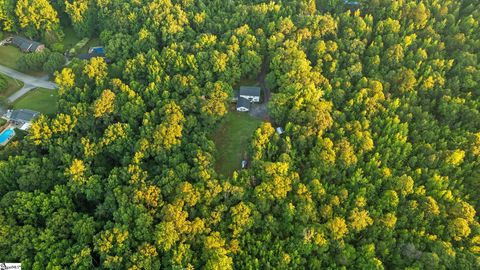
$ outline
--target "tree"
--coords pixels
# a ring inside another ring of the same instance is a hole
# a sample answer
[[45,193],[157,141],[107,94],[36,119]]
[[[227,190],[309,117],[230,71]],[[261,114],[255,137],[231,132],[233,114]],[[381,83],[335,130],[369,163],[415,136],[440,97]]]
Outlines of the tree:
[[43,64],[43,70],[48,73],[52,74],[57,71],[61,69],[65,63],[65,58],[61,53],[55,52],[51,54],[50,54],[47,61]]
[[50,4],[47,0],[18,0],[16,5],[15,12],[18,18],[20,28],[24,29],[29,37],[37,36],[40,34],[44,34],[48,32],[57,31],[59,25],[59,21],[58,17],[57,12]]

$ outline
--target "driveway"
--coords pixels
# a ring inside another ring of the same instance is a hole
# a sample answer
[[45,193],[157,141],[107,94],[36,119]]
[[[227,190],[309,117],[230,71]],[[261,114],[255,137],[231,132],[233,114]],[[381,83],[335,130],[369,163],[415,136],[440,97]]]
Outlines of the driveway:
[[40,77],[36,77],[25,74],[9,68],[2,65],[0,65],[0,72],[8,76],[21,81],[24,82],[24,86],[18,91],[9,97],[8,98],[8,102],[13,102],[33,89],[39,87],[48,89],[52,89],[52,90],[57,88],[56,84],[48,80],[48,76]]

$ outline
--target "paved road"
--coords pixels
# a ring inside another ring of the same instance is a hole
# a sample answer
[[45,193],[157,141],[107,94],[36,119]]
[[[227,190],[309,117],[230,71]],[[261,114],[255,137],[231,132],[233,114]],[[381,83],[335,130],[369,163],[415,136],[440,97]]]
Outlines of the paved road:
[[13,102],[31,90],[38,87],[49,89],[55,89],[58,87],[55,83],[48,81],[48,76],[40,77],[36,77],[25,74],[9,68],[2,65],[0,65],[0,72],[8,76],[21,81],[24,82],[24,86],[18,91],[9,97],[8,100],[9,102]]

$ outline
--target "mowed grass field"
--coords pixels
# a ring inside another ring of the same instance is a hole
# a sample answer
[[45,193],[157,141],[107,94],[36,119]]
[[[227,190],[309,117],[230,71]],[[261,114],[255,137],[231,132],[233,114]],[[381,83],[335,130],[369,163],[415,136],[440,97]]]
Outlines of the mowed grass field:
[[8,84],[6,88],[2,89],[0,89],[0,97],[2,98],[6,98],[8,97],[23,87],[23,82],[19,81],[5,75],[2,74],[0,75],[6,79]]
[[45,89],[41,88],[37,88],[29,92],[25,95],[16,101],[13,105],[14,109],[28,109],[40,112],[47,115],[54,115],[57,111],[58,92],[55,90]]
[[74,27],[65,27],[64,26],[63,31],[65,35],[63,40],[62,43],[64,46],[64,50],[67,51],[75,45],[82,39],[78,37],[77,36],[73,28]]
[[17,69],[17,61],[23,53],[17,48],[13,46],[8,45],[6,46],[0,46],[0,64],[1,64],[12,69]]
[[241,163],[250,143],[250,140],[254,132],[260,125],[262,121],[252,117],[246,113],[241,113],[234,111],[236,112],[229,112],[213,135],[213,139],[217,148],[215,169],[219,173],[229,177],[232,175],[233,171],[241,168]]

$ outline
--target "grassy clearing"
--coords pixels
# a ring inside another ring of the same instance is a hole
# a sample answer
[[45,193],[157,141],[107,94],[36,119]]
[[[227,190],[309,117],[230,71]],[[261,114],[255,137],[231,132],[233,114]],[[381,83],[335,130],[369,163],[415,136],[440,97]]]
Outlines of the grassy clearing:
[[58,92],[56,90],[52,90],[40,88],[38,88],[31,91],[16,101],[13,105],[14,109],[28,109],[40,112],[47,115],[52,115],[56,113],[57,109]]
[[234,170],[238,170],[241,166],[241,162],[249,144],[251,137],[262,121],[252,117],[245,113],[233,112],[229,112],[219,127],[214,134],[214,140],[217,150],[215,167],[217,172],[226,176],[231,176]]
[[63,30],[65,36],[62,42],[63,46],[64,44],[64,49],[67,51],[72,48],[74,47],[74,45],[78,43],[81,39],[82,38],[77,37],[77,36],[73,28],[74,27],[64,27]]
[[7,46],[0,46],[0,64],[1,64],[8,67],[13,69],[17,69],[17,61],[22,55],[23,53],[17,48],[9,45]]

